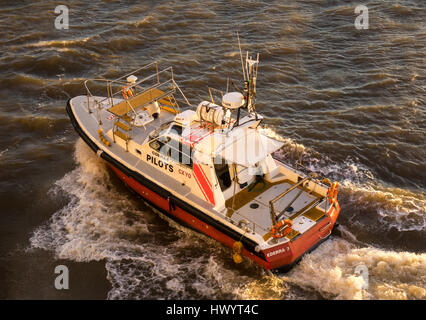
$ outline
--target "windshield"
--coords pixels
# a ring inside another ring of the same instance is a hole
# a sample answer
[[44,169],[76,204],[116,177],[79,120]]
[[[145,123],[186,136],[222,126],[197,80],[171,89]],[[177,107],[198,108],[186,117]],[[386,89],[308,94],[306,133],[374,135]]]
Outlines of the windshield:
[[149,139],[150,140],[157,139],[158,137],[166,132],[170,125],[173,121],[169,121],[169,122],[164,123],[158,128],[150,134]]

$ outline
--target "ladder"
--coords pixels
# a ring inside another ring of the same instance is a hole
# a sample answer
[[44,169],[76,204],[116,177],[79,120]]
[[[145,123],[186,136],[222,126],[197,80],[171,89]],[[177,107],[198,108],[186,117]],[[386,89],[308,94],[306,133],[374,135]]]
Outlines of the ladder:
[[132,126],[133,118],[126,114],[120,117],[117,117],[113,127],[113,138],[114,144],[116,141],[116,136],[120,138],[125,141],[126,145],[126,151],[128,151],[128,143],[131,139],[132,133]]
[[172,93],[158,100],[158,102],[161,106],[161,108],[169,112],[176,114],[180,113],[180,107],[173,94]]

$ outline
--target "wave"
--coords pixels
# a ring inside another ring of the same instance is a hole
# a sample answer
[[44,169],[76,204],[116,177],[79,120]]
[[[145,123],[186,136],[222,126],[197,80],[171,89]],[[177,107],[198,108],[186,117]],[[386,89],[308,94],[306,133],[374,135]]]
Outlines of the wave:
[[[54,214],[48,222],[35,230],[30,240],[31,247],[54,251],[58,258],[76,261],[104,261],[112,288],[108,294],[109,299],[299,299],[315,292],[324,298],[343,299],[425,299],[425,290],[423,286],[426,262],[426,255],[404,252],[386,251],[354,242],[355,236],[343,229],[343,238],[332,238],[303,259],[291,272],[285,275],[271,274],[249,261],[237,266],[232,261],[229,251],[214,240],[189,230],[165,218],[159,219],[150,208],[135,201],[133,197],[116,186],[105,164],[79,138],[75,151],[76,168],[57,181],[49,195],[54,198],[63,194],[69,198],[69,203]],[[360,264],[365,265],[370,275],[368,289],[363,289],[364,279],[354,273],[354,268]],[[264,129],[271,135],[276,135],[272,129]],[[280,139],[292,145],[291,139]],[[298,150],[307,150],[300,144]]]
[[64,40],[45,40],[27,44],[26,46],[29,47],[67,47],[72,45],[73,46],[80,46],[88,41],[93,37],[85,37],[83,38],[72,39]]
[[[125,192],[117,190],[113,184],[105,164],[87,147],[83,141],[79,140],[76,145],[75,157],[77,164],[77,168],[60,179],[50,193],[51,198],[64,194],[70,198],[68,205],[56,212],[46,224],[36,229],[30,239],[31,247],[54,251],[59,259],[68,259],[79,262],[86,261],[105,261],[112,288],[108,295],[108,299],[135,299],[219,298],[226,299],[236,297],[235,284],[246,281],[248,276],[235,274],[230,263],[232,261],[230,253],[214,241],[183,228],[171,227],[145,206],[141,207]],[[257,270],[257,266],[250,263],[245,268]],[[230,282],[231,277],[234,283]]]
[[[288,280],[292,283],[322,292],[324,297],[330,299],[426,299],[426,291],[424,284],[426,272],[426,254],[419,254],[404,252],[387,251],[371,247],[360,248],[342,239],[330,239],[319,247],[313,252],[303,258],[300,264],[289,273]],[[366,277],[356,272],[358,268],[366,270]]]
[[379,81],[371,82],[361,86],[360,89],[370,89],[381,88],[385,88],[395,84],[398,83],[398,80],[389,78],[381,81]]
[[353,6],[340,6],[325,10],[321,13],[323,14],[335,16],[339,17],[342,16],[353,16],[355,7]]
[[76,145],[75,157],[78,167],[56,182],[49,195],[54,198],[64,194],[69,198],[69,203],[54,214],[48,222],[35,230],[30,240],[31,247],[53,251],[59,259],[67,259],[79,262],[86,261],[104,261],[112,288],[108,294],[108,299],[255,299],[286,299],[294,297],[285,281],[259,267],[250,261],[238,266],[234,265],[230,251],[215,241],[181,226],[162,216],[163,221],[144,206],[142,210],[130,196],[113,185],[111,177],[104,163],[87,147],[83,141],[79,140]]
[[147,27],[151,25],[156,25],[160,24],[160,20],[156,18],[156,17],[152,15],[147,15],[149,16],[144,16],[143,18],[134,20],[127,21],[121,20],[119,22],[120,25],[126,25],[124,26],[131,25],[137,27],[147,26]]
[[62,113],[55,116],[52,115],[48,116],[41,114],[27,114],[23,116],[0,116],[0,122],[3,126],[8,128],[9,131],[14,132],[18,132],[24,136],[25,136],[25,132],[30,132],[34,133],[43,134],[52,133],[65,128],[69,125],[69,121],[64,117],[63,113]]
[[38,89],[46,85],[47,81],[47,80],[36,76],[25,74],[20,73],[0,80],[0,86],[4,87],[8,86],[19,87],[24,89],[28,89],[28,87],[32,87]]
[[403,16],[406,15],[411,15],[413,12],[413,8],[399,4],[393,4],[390,9],[393,12]]
[[375,221],[371,229],[384,229],[389,230],[393,228],[401,232],[416,231],[423,233],[426,229],[426,194],[421,190],[413,191],[392,186],[388,186],[376,178],[372,170],[349,157],[343,162],[334,161],[324,154],[320,154],[314,150],[297,143],[292,138],[282,138],[271,128],[262,129],[266,135],[284,142],[283,148],[277,152],[277,156],[293,166],[297,166],[301,171],[311,171],[333,180],[339,181],[340,189],[340,195],[344,197],[341,205],[344,211],[345,206],[354,207],[364,207]]

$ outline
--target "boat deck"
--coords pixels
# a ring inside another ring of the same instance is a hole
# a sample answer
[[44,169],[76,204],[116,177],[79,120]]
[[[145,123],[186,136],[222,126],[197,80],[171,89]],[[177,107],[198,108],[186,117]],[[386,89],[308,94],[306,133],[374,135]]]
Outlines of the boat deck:
[[[103,147],[103,144],[98,135],[98,128],[97,111],[92,111],[89,115],[87,107],[87,96],[79,96],[71,99],[71,106],[75,116],[80,125],[91,140],[96,142],[100,146],[107,151],[110,156],[127,165],[129,169],[140,172],[145,176],[173,191],[176,194],[198,204],[199,205],[205,207],[205,210],[213,212],[212,205],[205,203],[192,194],[187,186],[184,186],[179,182],[171,178],[161,170],[149,165],[139,157],[127,151],[117,144],[113,143],[107,149]],[[169,112],[161,112],[157,119],[144,127],[139,127],[134,129],[132,140],[139,141],[144,140],[152,130],[173,119],[175,115]],[[99,117],[102,123],[103,132],[106,132],[112,129],[114,124],[114,118],[107,109],[110,106],[106,100],[105,107],[99,113]],[[94,100],[101,101],[104,97],[90,97]]]
[[[172,112],[167,111],[167,108],[162,108],[162,112],[160,112],[158,118],[144,125],[138,126],[132,126],[132,135],[131,139],[137,143],[142,144],[145,139],[151,132],[159,127],[163,124],[172,121],[175,116],[176,115]],[[104,101],[103,106],[104,108],[100,112],[99,116],[101,120],[103,131],[106,133],[112,130],[115,121],[117,116],[121,111],[118,109],[113,109],[114,113],[110,110],[118,106],[122,106],[125,101],[124,99],[119,99],[115,98],[114,100],[119,102],[111,108],[108,101]],[[93,128],[95,127],[97,128],[96,112],[91,112],[92,118],[90,123]],[[87,112],[87,97],[86,99],[79,102],[83,105],[77,111]],[[99,97],[92,97],[91,101],[92,99],[91,106],[95,100],[100,101],[105,98]],[[142,109],[135,111],[138,115],[143,113],[144,111]],[[94,123],[91,121],[95,120]]]
[[[271,224],[269,202],[277,196],[295,184],[285,178],[273,183],[266,181],[253,184],[244,189],[235,195],[235,199],[231,198],[226,201],[227,213],[227,217],[239,224],[244,223],[261,233],[265,241],[271,238],[270,230]],[[286,237],[291,240],[311,227],[321,218],[325,215],[325,211],[321,210],[316,205],[312,206],[322,197],[314,192],[308,192],[301,186],[288,193],[275,204],[275,212],[282,213],[282,219],[289,219],[293,220],[293,232]]]
[[108,109],[108,111],[119,117],[122,117],[128,113],[133,110],[137,111],[139,109],[152,102],[160,99],[168,95],[167,93],[156,88],[151,88],[127,100],[123,100]]

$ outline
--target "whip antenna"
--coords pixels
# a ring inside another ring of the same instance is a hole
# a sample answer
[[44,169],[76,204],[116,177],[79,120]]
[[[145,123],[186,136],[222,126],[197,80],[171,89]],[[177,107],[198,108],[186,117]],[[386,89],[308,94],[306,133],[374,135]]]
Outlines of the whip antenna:
[[242,66],[242,70],[244,79],[245,82],[246,80],[246,72],[244,67],[243,58],[242,54],[240,41],[239,36],[238,30],[237,32],[237,36],[239,48],[240,53],[240,57]]

